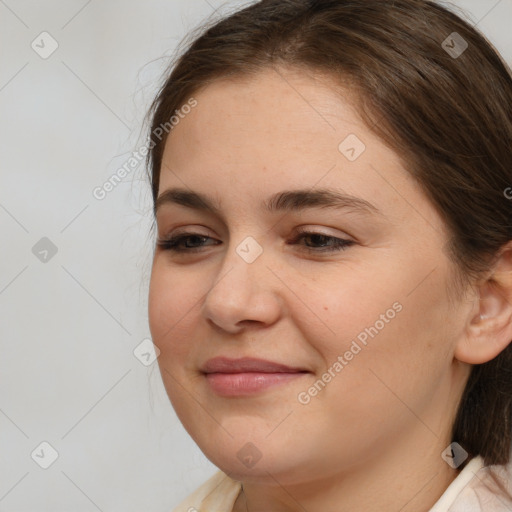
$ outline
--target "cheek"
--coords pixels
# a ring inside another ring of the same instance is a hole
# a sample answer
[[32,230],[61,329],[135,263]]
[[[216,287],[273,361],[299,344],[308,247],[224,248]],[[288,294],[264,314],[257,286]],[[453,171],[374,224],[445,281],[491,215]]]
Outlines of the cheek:
[[342,338],[336,347],[330,347],[327,360],[331,366],[339,354],[344,358],[343,368],[328,392],[339,418],[351,416],[356,423],[358,417],[366,416],[365,425],[370,420],[380,423],[383,417],[394,418],[388,421],[395,423],[406,419],[414,421],[414,415],[408,414],[408,407],[415,411],[426,410],[446,381],[450,366],[453,341],[446,327],[448,303],[444,290],[444,285],[440,275],[436,275],[427,283],[412,292],[390,291],[383,300],[365,301],[368,311],[358,308],[353,315],[340,312],[338,323],[341,331],[344,322],[350,335]]
[[[339,278],[333,280],[332,271],[329,279],[318,278],[315,282],[303,282],[301,297],[306,298],[310,308],[306,309],[298,303],[293,315],[306,339],[320,356],[323,365],[322,372],[330,368],[337,375],[350,374],[350,379],[342,384],[357,387],[382,386],[370,370],[382,376],[398,389],[406,388],[404,375],[411,377],[419,385],[429,385],[450,364],[454,338],[450,320],[450,309],[445,284],[448,269],[439,260],[435,271],[429,274],[419,261],[410,260],[393,263],[386,268],[380,266],[377,273],[375,269],[354,269],[350,274],[340,273]],[[340,355],[343,359],[343,373],[339,365],[333,368]],[[356,371],[345,372],[347,366]]]
[[156,261],[153,266],[149,288],[148,305],[148,319],[153,342],[160,350],[161,354],[160,358],[166,360],[170,351],[175,355],[184,349],[184,344],[180,342],[186,334],[187,325],[194,315],[196,306],[198,302],[198,296],[192,282],[177,271],[170,271],[160,262]]
[[381,267],[377,271],[373,268],[353,265],[348,269],[344,267],[337,274],[331,269],[323,275],[318,275],[310,280],[304,279],[296,288],[298,292],[297,296],[286,303],[293,306],[292,313],[294,321],[299,327],[307,341],[322,355],[325,363],[332,364],[338,356],[350,349],[353,341],[358,341],[362,347],[378,334],[379,338],[394,323],[399,322],[399,318],[403,313],[403,307],[400,302],[400,284],[396,281],[391,285],[384,282]]
[[189,403],[189,395],[183,392],[183,385],[187,381],[186,364],[194,347],[191,339],[192,325],[197,323],[197,310],[193,307],[198,302],[190,286],[190,282],[180,277],[180,273],[175,271],[171,272],[155,263],[151,276],[148,300],[148,312],[149,326],[153,342],[160,352],[158,362],[162,380],[168,396],[175,410],[182,416],[183,412],[193,408],[193,404]]
[[164,277],[153,269],[150,282],[148,300],[148,313],[149,325],[153,341],[162,350],[160,343],[164,332],[170,328],[173,322],[174,310],[173,298],[169,288],[166,284]]

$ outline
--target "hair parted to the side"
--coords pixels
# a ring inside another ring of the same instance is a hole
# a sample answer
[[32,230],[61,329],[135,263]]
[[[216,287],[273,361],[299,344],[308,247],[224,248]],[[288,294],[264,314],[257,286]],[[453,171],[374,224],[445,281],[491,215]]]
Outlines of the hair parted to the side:
[[[150,110],[152,132],[167,121],[192,95],[217,79],[250,75],[266,68],[292,67],[325,76],[352,93],[356,107],[367,126],[398,154],[446,223],[451,236],[446,249],[454,267],[454,296],[459,297],[466,286],[489,270],[501,247],[512,239],[512,202],[504,193],[512,184],[512,73],[498,53],[482,34],[447,8],[428,0],[262,0],[228,16],[201,32],[176,61]],[[512,343],[499,356],[485,364],[474,366],[459,406],[452,437],[472,456],[481,455],[486,464],[503,464],[509,461],[512,438]],[[165,138],[151,136],[148,165],[154,201],[157,197]],[[441,44],[455,31],[468,43],[467,49],[455,59]]]

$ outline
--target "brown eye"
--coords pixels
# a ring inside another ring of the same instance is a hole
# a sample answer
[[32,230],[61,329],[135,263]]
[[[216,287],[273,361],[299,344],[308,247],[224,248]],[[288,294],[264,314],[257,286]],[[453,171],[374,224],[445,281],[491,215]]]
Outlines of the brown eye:
[[291,241],[292,243],[296,243],[301,240],[307,240],[311,241],[303,246],[305,249],[311,252],[331,252],[343,250],[354,244],[354,241],[339,238],[317,232],[311,232],[303,231]]
[[156,244],[164,250],[184,253],[187,252],[195,252],[205,246],[202,244],[207,240],[214,240],[210,237],[192,233],[186,233],[165,239],[159,239]]

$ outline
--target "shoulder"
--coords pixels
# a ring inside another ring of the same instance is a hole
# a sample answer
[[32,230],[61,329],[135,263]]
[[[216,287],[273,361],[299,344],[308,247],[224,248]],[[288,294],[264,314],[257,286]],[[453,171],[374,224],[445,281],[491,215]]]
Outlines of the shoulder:
[[172,512],[231,512],[235,501],[240,491],[241,487],[240,482],[233,480],[223,472],[219,470],[177,506]]
[[510,512],[512,508],[512,462],[505,466],[484,466],[482,457],[476,457],[470,461],[448,488],[431,510],[429,512]]

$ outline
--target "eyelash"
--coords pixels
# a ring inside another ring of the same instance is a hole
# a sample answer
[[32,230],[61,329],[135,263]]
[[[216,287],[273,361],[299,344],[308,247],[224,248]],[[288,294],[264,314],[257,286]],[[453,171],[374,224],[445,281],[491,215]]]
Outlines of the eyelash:
[[[334,241],[333,245],[327,248],[316,248],[304,246],[304,250],[314,253],[327,253],[345,250],[356,242],[349,240],[342,239],[321,233],[315,232],[303,231],[296,236],[292,241],[292,244],[307,237],[315,236]],[[157,245],[166,251],[172,251],[176,253],[193,253],[198,252],[202,247],[183,248],[179,248],[181,243],[191,238],[207,239],[211,237],[193,233],[184,233],[167,239],[161,239],[157,240]]]

